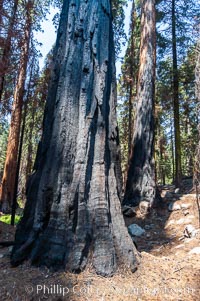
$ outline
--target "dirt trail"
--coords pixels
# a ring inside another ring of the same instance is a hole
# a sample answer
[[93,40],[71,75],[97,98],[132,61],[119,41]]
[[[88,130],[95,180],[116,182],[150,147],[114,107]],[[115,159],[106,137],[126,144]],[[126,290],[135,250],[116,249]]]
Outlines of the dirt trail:
[[[110,278],[104,278],[96,275],[89,269],[78,275],[61,272],[53,273],[46,269],[42,269],[31,267],[27,262],[21,266],[14,268],[10,268],[9,255],[12,248],[0,248],[0,300],[28,301],[37,300],[41,300],[98,301],[129,301],[139,300],[143,301],[147,300],[151,301],[155,300],[196,301],[200,300],[200,240],[199,221],[195,194],[175,194],[172,186],[163,187],[162,194],[164,197],[164,203],[162,208],[153,210],[150,215],[144,218],[138,210],[135,217],[125,219],[127,226],[133,223],[137,224],[145,229],[145,233],[140,237],[134,238],[141,253],[141,263],[139,269],[133,274],[126,270],[120,269],[117,274]],[[14,229],[10,226],[0,223],[0,240],[13,240]]]

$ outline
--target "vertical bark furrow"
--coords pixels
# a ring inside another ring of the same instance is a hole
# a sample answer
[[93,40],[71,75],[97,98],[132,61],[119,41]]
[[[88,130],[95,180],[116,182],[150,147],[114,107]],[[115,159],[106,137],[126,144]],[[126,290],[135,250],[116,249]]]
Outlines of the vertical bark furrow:
[[143,201],[147,202],[150,208],[155,200],[155,182],[153,157],[154,141],[154,97],[155,65],[155,0],[144,0],[142,3],[141,30],[140,57],[140,64],[138,78],[137,97],[138,103],[137,101],[136,117],[134,127],[134,132],[132,144],[132,151],[129,164],[125,195],[123,203],[135,206]]
[[[16,176],[17,169],[18,153],[22,115],[23,99],[24,90],[29,53],[29,46],[31,37],[32,25],[32,12],[34,1],[27,1],[25,9],[26,13],[24,31],[24,38],[22,42],[22,50],[20,60],[19,74],[18,76],[14,94],[13,109],[12,107],[11,121],[8,140],[6,157],[4,171],[2,181],[0,188],[0,203],[1,211],[5,212],[10,212],[14,196]],[[13,18],[15,19],[16,12],[18,4],[18,1],[15,1],[14,8],[14,14]],[[10,43],[11,43],[12,34],[10,31],[9,35]],[[8,61],[4,63],[8,65]],[[11,23],[15,21],[12,19]],[[7,48],[8,52],[11,50]],[[13,27],[13,24],[10,25]]]
[[[64,267],[68,270],[79,272],[86,266],[90,257],[97,273],[104,275],[110,275],[115,271],[117,264],[117,252],[122,253],[127,241],[131,250],[130,240],[122,217],[117,216],[121,214],[120,203],[118,196],[120,189],[116,184],[112,187],[109,182],[111,163],[113,164],[113,169],[118,170],[120,165],[118,151],[116,114],[115,107],[116,103],[115,87],[114,64],[110,4],[109,0],[96,1],[70,0],[67,30],[64,55],[60,68],[57,91],[52,100],[54,104],[48,103],[51,108],[44,124],[44,137],[42,141],[43,156],[46,155],[45,162],[38,163],[38,169],[35,173],[35,179],[29,187],[25,212],[23,219],[17,230],[16,239],[18,243],[12,253],[12,263],[17,264],[21,258],[30,257],[35,264],[59,267]],[[32,235],[31,233],[35,233],[36,241],[31,241],[33,247],[20,249]],[[129,266],[134,263],[134,248],[132,243],[132,256],[128,256],[123,262]],[[112,223],[117,218],[121,222],[114,222],[117,228],[113,231]],[[111,202],[117,203],[115,211],[111,209]],[[48,147],[43,146],[47,138],[48,134]],[[115,194],[115,198],[110,196],[110,189]],[[35,212],[31,202],[34,196]],[[34,220],[29,216],[30,212],[34,214]],[[117,247],[116,243],[117,237],[120,240]],[[47,121],[51,123],[51,131]],[[112,177],[116,178],[113,171]],[[27,230],[22,230],[21,225]],[[117,236],[117,232],[122,233]],[[24,238],[20,238],[21,234]]]

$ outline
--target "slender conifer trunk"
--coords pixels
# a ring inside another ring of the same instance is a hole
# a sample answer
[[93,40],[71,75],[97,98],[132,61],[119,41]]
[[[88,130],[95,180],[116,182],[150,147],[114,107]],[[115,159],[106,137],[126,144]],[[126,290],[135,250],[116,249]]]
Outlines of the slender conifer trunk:
[[11,121],[8,140],[6,157],[3,176],[2,181],[0,188],[0,207],[2,212],[10,212],[14,194],[15,181],[17,165],[18,151],[22,114],[23,101],[25,81],[26,79],[26,72],[28,61],[29,51],[29,47],[31,32],[31,13],[33,2],[29,1],[26,8],[26,22],[23,43],[22,48],[22,52],[20,62],[19,73],[16,86],[15,88],[14,99],[11,117]]
[[179,82],[178,73],[177,56],[177,52],[176,31],[176,14],[175,9],[176,5],[175,0],[172,0],[172,45],[173,65],[173,96],[174,116],[174,127],[175,147],[175,183],[177,187],[180,187],[181,183],[181,178],[182,174],[181,169],[181,147],[180,126],[179,105]]

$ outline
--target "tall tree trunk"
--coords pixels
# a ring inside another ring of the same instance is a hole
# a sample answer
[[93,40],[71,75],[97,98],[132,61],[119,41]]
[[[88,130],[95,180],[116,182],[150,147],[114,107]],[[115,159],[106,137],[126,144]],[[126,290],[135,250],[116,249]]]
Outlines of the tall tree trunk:
[[15,181],[13,196],[12,203],[11,220],[11,225],[13,225],[14,227],[15,222],[15,218],[17,206],[17,196],[19,180],[20,166],[21,161],[22,151],[24,136],[25,127],[26,119],[27,107],[27,103],[25,103],[24,106],[24,116],[23,116],[21,132],[19,144],[19,150],[18,154],[16,170]]
[[163,162],[164,164],[163,157],[163,144],[164,140],[163,138],[159,139],[161,140],[160,143],[160,153],[161,167],[161,176],[162,184],[165,185],[165,167],[162,165],[164,165]]
[[23,101],[25,80],[26,80],[26,72],[28,60],[29,52],[29,46],[31,31],[31,18],[32,5],[33,5],[32,1],[28,1],[26,9],[26,21],[22,51],[20,62],[19,73],[17,82],[15,90],[13,106],[11,118],[11,123],[9,133],[6,157],[4,171],[1,185],[0,190],[0,205],[2,212],[8,212],[10,211],[13,198],[15,182],[16,171],[17,165],[18,149],[20,133],[21,121]]
[[[199,40],[196,47],[197,51],[197,56],[195,72],[195,93],[198,100],[198,113],[200,113],[200,38]],[[198,144],[196,150],[196,155],[194,167],[194,179],[195,181],[194,186],[198,186],[196,187],[200,188],[200,123],[198,126],[198,134],[199,132],[198,140]],[[199,29],[200,31],[200,28]]]
[[135,35],[134,37],[135,29],[135,21],[136,23],[135,16],[135,4],[133,0],[132,4],[131,17],[131,35],[130,40],[131,38],[130,44],[131,42],[130,49],[130,54],[129,54],[131,59],[130,66],[130,74],[129,83],[130,81],[129,88],[129,108],[128,115],[129,113],[128,121],[129,119],[128,126],[129,124],[128,141],[128,155],[130,158],[132,146],[133,128],[133,104],[134,90],[136,83],[136,77],[135,54]]
[[155,76],[155,0],[143,0],[142,3],[141,28],[140,60],[139,74],[138,78],[137,99],[136,120],[135,118],[132,152],[130,160],[125,195],[123,204],[133,205],[137,205],[141,202],[144,201],[148,202],[148,206],[152,206],[155,198],[155,177],[153,157],[154,151],[154,110]]
[[138,64],[137,62],[139,58],[139,53],[137,43],[138,32],[137,31],[137,16],[135,8],[135,1],[132,1],[131,16],[131,21],[129,30],[130,34],[130,38],[128,42],[128,45],[125,56],[125,59],[122,71],[122,76],[123,80],[127,87],[128,103],[128,129],[127,133],[128,151],[128,156],[127,165],[125,173],[125,179],[126,181],[128,168],[129,159],[131,155],[132,148],[133,130],[133,123],[134,109],[133,105],[136,98],[137,83],[138,71]]
[[174,134],[173,127],[173,117],[171,118],[170,116],[171,123],[170,134],[171,146],[171,150],[172,166],[172,183],[176,182],[175,181],[175,165],[174,150],[174,137],[173,132]]
[[133,115],[132,117],[133,113],[133,83],[130,83],[129,99],[128,108],[128,156],[129,158],[131,154],[132,142],[132,136],[133,132],[132,134],[133,124]]
[[1,30],[3,23],[3,17],[2,19],[3,15],[3,8],[4,0],[0,0],[0,33],[1,35]]
[[27,154],[25,172],[25,184],[27,181],[29,175],[30,177],[31,172],[32,162],[32,134],[34,126],[35,110],[35,99],[33,95],[33,100],[32,99],[31,94],[33,77],[33,73],[35,58],[33,58],[31,64],[30,63],[30,68],[29,81],[27,91],[26,101],[24,104],[24,117],[25,119],[23,123],[24,124],[26,123],[27,111],[29,110],[29,106],[28,106],[31,101],[33,101],[33,105],[32,104],[31,110],[31,114],[30,121],[29,130],[28,134],[26,138],[28,146],[27,149]]
[[7,36],[4,47],[2,56],[0,60],[0,102],[1,104],[3,92],[5,79],[6,74],[8,70],[10,60],[11,44],[13,33],[14,26],[15,24],[16,16],[18,5],[19,0],[15,0],[14,2],[12,14],[9,25]]
[[28,180],[30,176],[32,171],[33,161],[32,157],[33,155],[33,147],[32,138],[33,134],[32,129],[34,128],[35,118],[35,112],[34,103],[32,109],[31,107],[32,112],[31,113],[31,121],[29,126],[30,128],[28,134],[27,141],[28,145],[27,152],[26,162],[25,177],[25,183],[28,183]]
[[12,264],[16,265],[25,259],[30,258],[33,264],[42,265],[74,271],[81,271],[88,263],[92,264],[97,273],[104,275],[112,275],[120,261],[130,267],[135,269],[136,259],[136,251],[124,223],[119,198],[121,188],[118,131],[116,120],[116,92],[114,60],[114,51],[112,29],[110,1],[106,0],[72,0],[64,1],[54,56],[54,69],[51,80],[45,113],[43,135],[37,155],[34,172],[28,186],[27,201],[23,218],[17,229],[16,236],[16,245],[13,250],[12,257]]
[[179,80],[178,75],[177,56],[177,52],[176,31],[176,19],[175,4],[175,0],[172,0],[172,45],[173,65],[173,96],[174,116],[174,126],[175,146],[175,183],[176,187],[180,187],[181,183],[181,178],[182,174],[181,169],[181,146],[180,127],[179,106]]

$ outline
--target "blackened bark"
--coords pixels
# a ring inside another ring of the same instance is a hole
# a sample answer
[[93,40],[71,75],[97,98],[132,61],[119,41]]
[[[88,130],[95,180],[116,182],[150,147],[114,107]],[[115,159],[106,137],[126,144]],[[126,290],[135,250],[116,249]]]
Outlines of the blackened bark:
[[119,197],[121,188],[118,132],[116,120],[116,93],[114,59],[114,51],[112,31],[110,0],[93,1],[72,0],[64,1],[58,33],[54,56],[54,68],[50,84],[44,120],[44,130],[35,165],[36,169],[28,184],[27,201],[23,218],[17,229],[16,236],[16,243],[12,255],[12,264],[16,265],[25,259],[30,258],[33,264],[65,269],[78,272],[84,269],[86,265],[92,263],[97,273],[104,275],[111,275],[120,262],[134,269],[137,262],[136,250],[128,233],[122,216]]
[[174,125],[175,145],[175,181],[176,187],[180,187],[181,183],[182,172],[181,171],[181,147],[180,126],[179,105],[179,80],[178,75],[177,56],[177,52],[176,31],[176,19],[175,4],[175,0],[172,0],[172,44],[173,64],[173,97],[174,117]]
[[153,157],[154,149],[154,97],[155,75],[155,0],[144,0],[142,3],[141,28],[140,59],[137,94],[137,105],[132,146],[132,153],[130,158],[126,188],[123,204],[134,206],[143,201],[148,202],[148,206],[151,207],[155,199],[155,177]]

